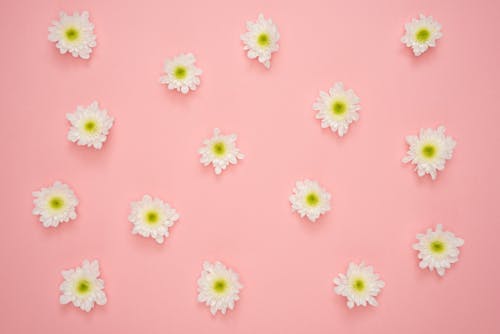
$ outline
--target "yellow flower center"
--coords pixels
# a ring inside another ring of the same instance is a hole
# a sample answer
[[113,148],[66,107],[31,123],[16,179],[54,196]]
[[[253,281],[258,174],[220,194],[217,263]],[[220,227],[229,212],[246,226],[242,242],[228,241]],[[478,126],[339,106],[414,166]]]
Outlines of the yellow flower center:
[[55,211],[57,211],[63,208],[65,203],[63,198],[58,196],[53,196],[55,197],[50,198],[48,203],[50,208]]
[[334,101],[331,106],[331,112],[336,116],[340,116],[344,115],[347,111],[348,110],[347,103],[343,102],[345,101],[338,100],[336,101]]
[[352,286],[353,290],[357,291],[358,292],[363,292],[365,289],[365,283],[363,279],[359,278],[357,278],[352,282]]
[[213,289],[216,293],[221,294],[225,292],[228,287],[227,281],[221,277],[213,282]]
[[420,43],[424,43],[428,41],[431,35],[430,31],[426,28],[420,28],[415,34],[415,39]]
[[155,225],[159,222],[160,218],[160,216],[158,212],[154,210],[149,210],[151,211],[146,212],[145,217],[145,221],[150,225]]
[[431,144],[427,144],[423,146],[421,151],[423,156],[428,159],[430,159],[434,158],[437,152],[437,149],[435,145]]
[[78,39],[80,34],[78,29],[77,31],[77,29],[73,27],[68,27],[70,28],[66,29],[65,34],[67,40],[72,42],[77,40]]
[[96,121],[94,120],[87,120],[84,124],[84,128],[87,133],[92,134],[96,133],[98,130],[98,125]]
[[187,68],[183,66],[177,66],[174,70],[174,75],[176,79],[181,80],[185,78],[186,78],[187,74]]
[[226,151],[226,146],[224,142],[220,141],[219,142],[215,142],[212,147],[212,151],[216,156],[221,157],[225,155]]
[[85,279],[80,279],[76,284],[76,290],[80,295],[84,295],[90,292],[91,290],[91,282]]
[[313,207],[317,206],[319,203],[320,199],[317,193],[313,192],[312,192],[308,194],[307,195],[305,199],[308,206]]
[[432,252],[436,254],[440,254],[444,252],[446,248],[446,247],[445,243],[440,240],[434,240],[434,241],[430,243],[429,247]]
[[258,45],[262,47],[266,47],[269,46],[270,42],[270,38],[268,34],[266,33],[260,33],[262,34],[258,35],[257,40]]

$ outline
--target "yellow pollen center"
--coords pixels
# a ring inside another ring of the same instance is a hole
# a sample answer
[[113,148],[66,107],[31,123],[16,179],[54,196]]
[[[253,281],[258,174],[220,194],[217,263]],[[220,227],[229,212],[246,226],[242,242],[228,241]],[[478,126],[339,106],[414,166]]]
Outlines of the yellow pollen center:
[[354,280],[352,284],[352,287],[355,291],[360,292],[364,291],[365,289],[365,282],[361,279],[357,278],[359,279]]
[[415,38],[418,42],[423,43],[427,42],[429,40],[430,36],[431,35],[429,30],[426,28],[422,28],[415,33]]
[[222,279],[218,279],[213,282],[213,290],[218,293],[221,294],[225,292],[227,288],[228,284],[227,284],[226,280]]
[[446,247],[445,243],[440,240],[436,240],[430,243],[430,249],[433,253],[440,254],[444,252],[446,248]]
[[437,151],[435,146],[431,144],[427,144],[422,147],[422,154],[425,158],[430,159],[434,157],[435,157]]
[[187,74],[187,69],[183,66],[177,66],[174,71],[174,75],[176,79],[182,80],[182,79],[186,78]]
[[257,40],[258,45],[262,47],[266,47],[269,46],[270,42],[270,39],[267,33],[260,33],[262,34],[258,35]]
[[89,120],[85,122],[84,127],[85,131],[91,134],[95,133],[97,130],[98,129],[97,122],[96,122],[93,120]]
[[313,192],[310,192],[306,197],[306,202],[309,206],[314,207],[318,205],[320,200],[320,199],[317,193]]
[[224,142],[215,142],[212,147],[213,154],[219,157],[221,157],[225,155],[226,151],[226,146]]
[[63,198],[56,196],[57,197],[52,197],[49,201],[49,205],[52,210],[58,210],[62,209],[64,205],[64,201]]
[[65,35],[67,40],[72,42],[78,39],[79,37],[79,32],[76,28],[72,27],[70,27],[65,31]]
[[91,284],[88,280],[84,279],[81,279],[81,280],[77,282],[76,287],[77,292],[80,294],[86,294],[90,292],[91,288]]
[[342,101],[334,101],[331,106],[331,110],[333,114],[337,116],[341,116],[345,114],[346,113],[348,108],[346,103]]
[[160,218],[158,212],[156,211],[151,210],[151,211],[146,212],[145,217],[146,222],[150,225],[154,225],[158,223]]

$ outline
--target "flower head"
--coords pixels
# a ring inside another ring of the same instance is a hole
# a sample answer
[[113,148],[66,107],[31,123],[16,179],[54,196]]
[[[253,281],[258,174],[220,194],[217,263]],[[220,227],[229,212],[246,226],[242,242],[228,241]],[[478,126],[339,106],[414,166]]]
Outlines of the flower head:
[[450,137],[445,135],[445,127],[439,126],[436,130],[432,129],[421,129],[419,136],[407,136],[406,140],[410,147],[406,155],[402,160],[403,164],[410,162],[416,166],[415,170],[420,177],[430,173],[432,180],[435,180],[437,176],[437,171],[441,171],[444,170],[446,161],[452,158],[453,151],[457,143]]
[[307,179],[302,181],[297,181],[293,193],[289,198],[292,208],[292,212],[297,211],[301,218],[305,216],[312,222],[314,222],[323,214],[330,210],[330,203],[331,195],[316,182]]
[[73,15],[69,15],[64,12],[60,12],[60,17],[59,21],[52,21],[53,25],[48,28],[49,33],[48,38],[50,42],[56,42],[56,46],[62,55],[70,51],[73,57],[79,57],[83,59],[88,59],[92,51],[92,48],[96,46],[96,37],[93,32],[94,26],[93,24],[89,22],[89,13],[85,11],[81,15],[77,12],[74,12]]
[[337,285],[334,290],[336,294],[343,296],[347,298],[347,305],[350,309],[356,306],[366,306],[369,304],[376,307],[378,304],[375,298],[380,292],[385,285],[383,281],[379,279],[379,275],[374,272],[372,266],[367,266],[362,262],[358,264],[351,262],[348,267],[348,271],[345,275],[341,273],[332,281]]
[[444,276],[445,270],[450,268],[453,263],[458,262],[459,248],[464,244],[464,240],[455,236],[452,232],[444,231],[442,229],[442,225],[438,224],[435,231],[429,228],[425,234],[417,234],[418,242],[413,245],[413,248],[419,252],[418,257],[420,260],[419,267],[423,269],[428,268],[431,272],[435,269],[440,276]]
[[352,89],[345,90],[342,82],[337,82],[330,89],[328,94],[322,91],[316,102],[313,105],[313,110],[318,111],[316,118],[321,120],[321,128],[330,128],[333,132],[337,132],[341,137],[348,131],[349,125],[353,122],[358,120],[359,116],[358,112],[361,108],[359,105],[360,100]]
[[94,101],[88,107],[78,106],[74,113],[69,113],[65,116],[71,124],[67,137],[69,141],[76,143],[81,146],[93,147],[96,149],[101,149],[104,142],[106,141],[109,131],[113,125],[114,118],[108,115],[107,111],[99,109],[98,102]]
[[165,73],[166,74],[160,77],[160,83],[166,84],[169,90],[176,90],[186,95],[190,90],[194,91],[200,83],[200,76],[203,71],[195,66],[196,59],[194,55],[190,53],[187,54],[181,54],[171,59],[166,59],[164,69]]
[[213,264],[205,261],[203,265],[203,270],[199,279],[198,280],[198,301],[205,304],[210,307],[210,311],[214,316],[218,310],[223,314],[225,314],[228,308],[232,310],[236,301],[239,300],[239,292],[243,287],[239,282],[238,274],[227,268],[221,262],[216,262]]
[[62,275],[64,279],[63,283],[59,286],[62,293],[60,296],[60,304],[67,304],[71,302],[76,307],[88,312],[93,308],[95,303],[102,305],[106,304],[107,300],[104,290],[104,281],[100,277],[99,264],[97,260],[90,262],[88,260],[84,260],[81,267],[62,271]]
[[216,174],[219,175],[222,171],[226,169],[229,164],[237,164],[237,159],[244,159],[244,154],[242,154],[236,146],[237,134],[222,135],[219,129],[215,127],[212,138],[203,141],[204,146],[198,150],[201,156],[200,161],[204,166],[213,165]]
[[175,209],[171,208],[169,204],[164,202],[160,199],[152,197],[148,195],[144,195],[141,201],[131,203],[131,212],[128,219],[134,226],[132,232],[134,234],[138,234],[144,237],[151,237],[158,243],[164,243],[164,238],[169,236],[168,228],[172,226],[179,219],[179,215]]
[[401,38],[401,42],[405,44],[407,47],[411,47],[415,56],[418,56],[425,52],[430,47],[435,47],[436,43],[436,40],[442,37],[441,29],[441,25],[432,18],[432,16],[426,17],[420,13],[419,19],[414,19],[409,23],[405,24],[405,35]]
[[266,20],[262,14],[260,13],[256,22],[249,21],[246,23],[247,31],[240,37],[244,44],[244,50],[248,50],[247,53],[248,58],[253,59],[257,58],[259,62],[263,64],[266,68],[270,69],[270,62],[272,53],[278,51],[279,48],[278,41],[280,37],[276,26],[270,18]]
[[78,204],[78,200],[73,191],[69,186],[58,181],[56,181],[51,187],[43,188],[38,191],[33,192],[35,206],[32,213],[40,216],[40,221],[44,227],[56,227],[61,223],[76,219],[77,216],[76,211],[76,207]]

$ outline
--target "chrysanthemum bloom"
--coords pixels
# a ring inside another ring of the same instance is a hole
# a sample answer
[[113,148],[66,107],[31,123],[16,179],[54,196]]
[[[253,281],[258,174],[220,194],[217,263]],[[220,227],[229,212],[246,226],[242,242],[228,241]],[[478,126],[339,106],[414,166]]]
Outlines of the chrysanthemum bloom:
[[89,22],[89,13],[85,11],[81,15],[77,12],[74,12],[73,15],[69,15],[64,12],[60,12],[60,17],[59,21],[53,21],[53,26],[48,28],[49,32],[48,39],[52,42],[56,42],[56,46],[59,50],[61,54],[71,53],[73,57],[79,57],[83,59],[88,59],[92,51],[92,48],[96,46],[96,37],[93,32],[94,26],[93,24]]
[[166,59],[164,69],[165,73],[166,74],[160,77],[160,83],[167,85],[169,90],[176,90],[186,95],[190,90],[194,91],[200,83],[200,76],[203,71],[195,66],[196,59],[194,55],[190,53],[187,54],[181,54],[172,59]]
[[216,174],[219,175],[222,171],[226,169],[229,164],[237,164],[238,160],[244,159],[244,154],[242,154],[236,146],[237,134],[223,135],[218,128],[215,127],[212,138],[203,141],[203,147],[198,150],[201,156],[200,161],[204,166],[213,165]]
[[218,310],[223,314],[225,314],[227,309],[233,309],[236,301],[239,300],[239,292],[243,287],[239,282],[238,274],[227,268],[221,262],[216,262],[213,264],[206,261],[203,265],[203,271],[201,272],[201,276],[198,280],[198,301],[205,304],[210,307],[210,311],[214,316]]
[[169,204],[164,202],[160,199],[152,197],[148,195],[144,195],[141,201],[131,203],[131,212],[128,218],[133,225],[132,234],[138,234],[144,237],[151,237],[158,243],[163,243],[165,238],[169,236],[169,227],[173,226],[175,222],[179,219],[179,215],[175,209],[171,208]]
[[76,143],[81,146],[93,147],[96,149],[101,149],[114,122],[114,118],[108,115],[107,111],[103,109],[99,109],[98,102],[95,101],[87,107],[77,106],[77,110],[73,113],[69,113],[65,116],[71,124],[67,137],[69,141]]
[[240,37],[244,44],[244,50],[247,50],[247,54],[248,58],[253,59],[257,58],[260,63],[264,64],[265,67],[269,69],[271,64],[270,63],[272,53],[278,51],[279,48],[278,41],[280,37],[276,26],[270,18],[266,20],[262,14],[260,13],[256,22],[246,21],[247,31]]
[[292,208],[292,212],[297,211],[301,218],[305,216],[312,222],[314,222],[323,214],[330,210],[330,203],[331,195],[316,182],[307,179],[302,181],[297,181],[293,193],[289,198]]
[[90,262],[88,260],[84,260],[81,267],[62,271],[62,275],[65,281],[60,285],[60,290],[62,293],[60,297],[60,303],[63,304],[73,303],[74,306],[88,312],[93,308],[95,303],[102,305],[106,304],[107,300],[104,290],[104,281],[100,277],[99,264],[97,260]]
[[435,269],[440,276],[444,276],[445,270],[450,268],[453,263],[458,262],[459,248],[464,244],[464,240],[455,236],[452,232],[444,231],[442,229],[442,225],[438,224],[435,231],[429,228],[425,234],[417,234],[418,243],[414,244],[413,248],[419,252],[418,257],[420,260],[419,267],[423,269],[428,268],[431,272]]
[[359,265],[352,262],[348,265],[348,270],[345,275],[341,273],[333,281],[336,285],[334,290],[336,294],[346,297],[347,301],[347,305],[350,309],[356,306],[366,306],[369,304],[376,307],[378,304],[375,298],[380,292],[385,285],[383,281],[379,279],[379,275],[374,272],[372,266],[366,266],[362,261]]
[[320,91],[320,95],[317,100],[313,105],[313,110],[317,110],[316,118],[321,120],[321,128],[330,128],[334,133],[338,131],[338,135],[342,137],[348,130],[350,124],[358,120],[359,116],[358,112],[361,108],[359,105],[360,100],[352,89],[345,90],[342,82],[337,82],[330,88],[329,93]]
[[406,156],[402,160],[403,164],[410,162],[416,166],[415,170],[420,177],[430,173],[432,180],[435,180],[437,176],[437,171],[441,171],[444,170],[446,161],[452,158],[453,151],[457,143],[449,136],[445,136],[445,127],[439,126],[436,130],[432,129],[421,129],[419,136],[407,136],[406,140],[409,145],[409,149]]
[[61,223],[76,219],[77,215],[76,212],[76,208],[79,202],[73,191],[69,186],[58,181],[56,181],[51,187],[43,188],[38,191],[33,192],[35,206],[32,213],[41,217],[39,219],[44,227],[56,227]]
[[425,52],[430,47],[435,47],[437,40],[442,37],[441,29],[441,25],[430,16],[426,17],[420,13],[419,19],[414,19],[409,23],[405,24],[405,35],[401,38],[401,42],[405,44],[407,47],[411,47],[415,56],[418,56]]

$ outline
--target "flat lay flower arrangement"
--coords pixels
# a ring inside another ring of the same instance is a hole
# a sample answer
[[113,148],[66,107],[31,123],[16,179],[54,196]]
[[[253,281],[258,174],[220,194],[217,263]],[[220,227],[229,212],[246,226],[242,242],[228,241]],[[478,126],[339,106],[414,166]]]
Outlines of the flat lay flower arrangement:
[[[256,300],[269,305],[288,304],[287,310],[318,303],[318,290],[332,303],[326,312],[355,321],[370,313],[375,320],[383,309],[399,308],[392,296],[409,293],[400,289],[399,274],[412,281],[411,292],[431,300],[447,298],[465,270],[471,270],[469,236],[453,214],[445,196],[447,182],[465,182],[455,173],[463,147],[469,147],[454,121],[455,114],[444,118],[439,112],[405,113],[404,100],[385,101],[367,92],[368,84],[359,82],[367,68],[360,67],[357,73],[314,70],[314,39],[305,41],[303,49],[292,43],[294,29],[273,11],[263,8],[261,12],[251,12],[232,29],[232,46],[227,44],[226,36],[215,37],[212,51],[220,57],[216,67],[195,42],[173,43],[167,39],[156,42],[165,46],[153,69],[151,58],[144,68],[137,57],[135,70],[148,71],[149,87],[140,82],[130,84],[145,89],[157,88],[169,107],[161,111],[165,117],[159,120],[146,101],[138,105],[132,94],[125,96],[137,122],[123,123],[124,113],[109,96],[106,89],[94,89],[92,94],[61,95],[56,86],[44,93],[48,99],[63,99],[70,107],[59,112],[59,134],[40,126],[39,133],[56,138],[50,143],[64,146],[65,150],[53,155],[51,146],[43,145],[47,160],[59,164],[74,159],[89,182],[83,183],[69,174],[43,167],[44,176],[30,177],[31,195],[32,233],[44,233],[39,247],[52,248],[73,232],[96,245],[95,250],[71,248],[71,262],[54,258],[50,276],[59,286],[52,286],[45,280],[36,281],[37,288],[45,290],[45,299],[36,300],[39,308],[58,307],[63,318],[70,312],[88,318],[117,309],[116,295],[123,286],[144,288],[144,301],[137,297],[130,301],[139,309],[149,308],[147,293],[154,294],[159,306],[164,299],[184,312],[187,304],[200,309],[199,318],[231,324],[235,317],[255,313]],[[90,5],[86,8],[62,9],[45,18],[48,29],[46,46],[52,49],[53,63],[79,67],[77,71],[66,70],[68,79],[64,86],[75,91],[89,84],[88,77],[76,82],[111,50],[112,34]],[[396,56],[412,66],[411,76],[432,72],[433,61],[454,35],[447,22],[423,6],[422,12],[408,12],[390,35],[376,35],[383,41],[375,52],[387,54],[397,51]],[[116,235],[116,255],[131,258],[130,275],[116,269],[110,256],[103,256],[100,236],[88,228],[89,221],[100,226],[100,234]],[[392,131],[378,127],[379,136],[363,137],[363,132],[373,131],[378,117],[376,103],[402,109],[388,124],[396,124],[398,117],[405,117],[405,126]],[[366,203],[365,191],[374,197],[393,191],[395,182],[385,172],[374,186],[364,188],[366,174],[357,174],[359,169],[390,170],[402,185],[390,200]],[[301,86],[308,94],[294,100],[294,110],[266,108],[270,98],[279,101],[294,97],[298,90],[288,92],[273,79],[277,74],[289,76],[290,85]],[[441,92],[423,93],[410,79],[401,82],[399,91],[413,90],[413,96],[432,104]],[[192,108],[206,102],[207,91],[220,98],[219,107],[232,113]],[[391,267],[380,257],[385,246],[405,261]],[[384,219],[391,219],[391,209],[401,228],[375,232]],[[318,80],[304,83],[293,75],[309,66]],[[276,266],[283,276],[255,276],[254,269]],[[287,68],[287,58],[292,51],[303,62],[304,68]],[[221,78],[239,65],[247,75],[235,80]],[[231,249],[246,248],[251,244],[252,256],[245,259],[234,256]],[[126,172],[141,166],[136,175],[147,175],[149,183],[129,179]],[[288,301],[280,301],[272,294],[282,286],[290,289]],[[351,215],[364,218],[353,228],[345,228],[342,221]],[[279,226],[280,238],[266,238],[266,226]],[[98,219],[111,211],[120,213],[121,222]],[[285,115],[298,120],[305,132],[289,127]],[[161,288],[175,283],[176,296],[162,295]],[[226,91],[246,91],[249,99],[233,98]],[[168,14],[176,23],[165,21],[180,32],[184,29],[172,12]],[[257,116],[270,122],[245,125],[246,119]],[[118,144],[123,143],[119,163],[111,162]],[[231,222],[224,230],[213,222],[221,217]],[[119,175],[112,183],[99,176],[100,169],[107,175]],[[329,248],[314,249],[315,240],[332,244]],[[126,37],[132,48],[141,30]],[[282,155],[289,155],[288,166],[277,164]],[[161,269],[169,273],[156,281],[154,275]],[[188,179],[179,171],[186,169],[197,179]],[[271,264],[277,253],[287,261]],[[350,45],[337,45],[348,56]],[[186,255],[190,243],[210,246],[195,247]],[[332,62],[342,62],[342,56],[332,55]],[[163,182],[165,177],[175,181],[175,187]],[[370,245],[359,247],[371,233]],[[322,264],[310,271],[309,261]],[[261,189],[257,192],[246,193],[249,186]],[[106,67],[114,73],[128,69]],[[169,254],[165,262],[159,261],[160,254]],[[415,193],[426,199],[412,201]],[[197,113],[210,114],[199,121]],[[307,26],[311,34],[319,27]],[[299,277],[311,278],[303,285]],[[193,217],[203,218],[193,226]],[[261,167],[261,175],[250,172]],[[405,209],[394,208],[405,201]],[[250,116],[246,104],[253,105]],[[181,187],[186,197],[178,196]],[[191,239],[181,239],[191,232]]]

